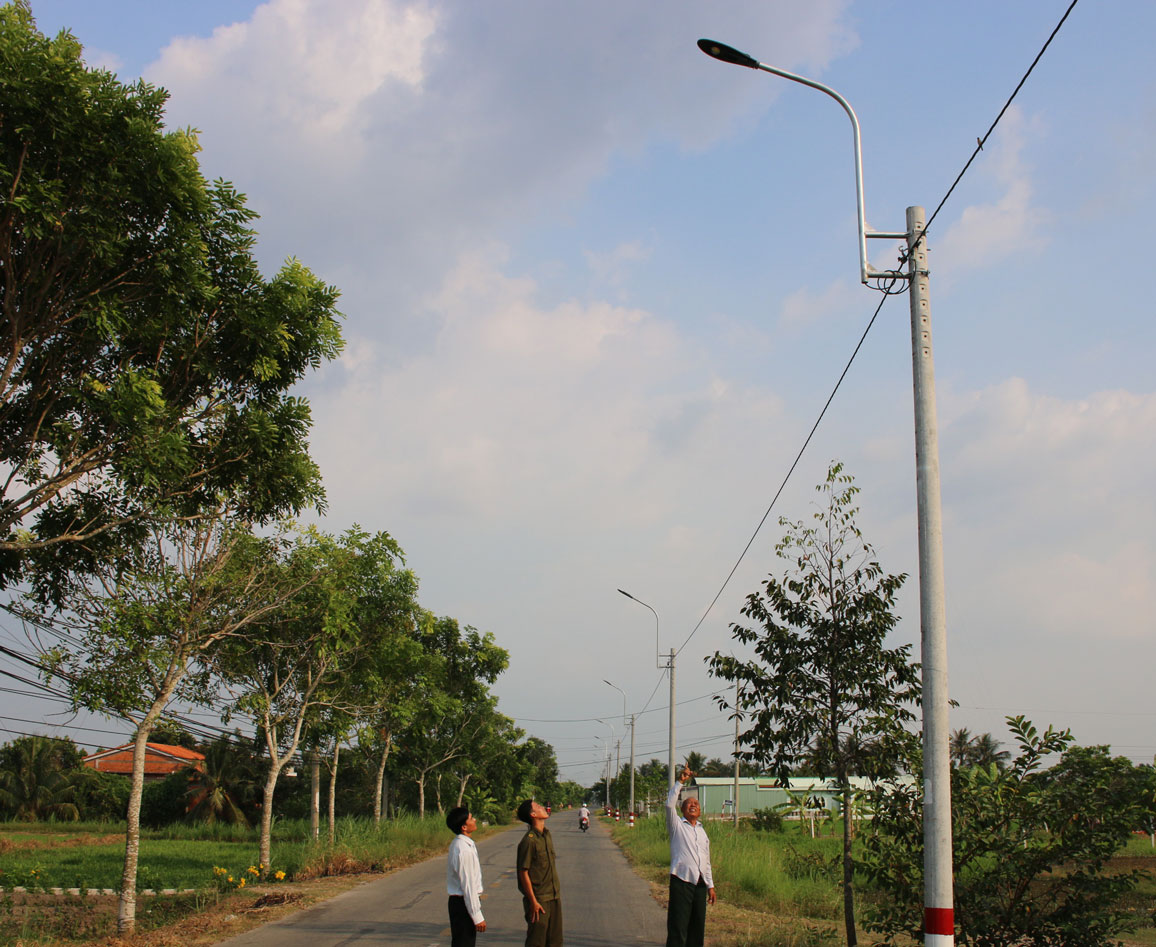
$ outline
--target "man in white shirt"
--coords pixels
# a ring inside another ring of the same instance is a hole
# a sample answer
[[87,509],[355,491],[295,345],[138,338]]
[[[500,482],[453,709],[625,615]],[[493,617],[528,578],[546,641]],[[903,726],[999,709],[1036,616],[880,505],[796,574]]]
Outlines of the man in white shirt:
[[475,844],[471,837],[477,827],[477,822],[466,807],[456,807],[447,814],[446,824],[456,834],[449,848],[447,866],[447,888],[452,947],[475,947],[477,933],[486,931],[486,923],[481,910],[480,899],[483,889],[480,865]]
[[681,813],[677,805],[678,794],[692,776],[685,764],[678,781],[670,790],[666,803],[666,821],[671,853],[671,867],[667,927],[667,947],[703,947],[705,932],[706,905],[715,903],[716,897],[710,861],[710,843],[704,828],[699,821],[701,810],[697,798],[689,797],[682,802]]

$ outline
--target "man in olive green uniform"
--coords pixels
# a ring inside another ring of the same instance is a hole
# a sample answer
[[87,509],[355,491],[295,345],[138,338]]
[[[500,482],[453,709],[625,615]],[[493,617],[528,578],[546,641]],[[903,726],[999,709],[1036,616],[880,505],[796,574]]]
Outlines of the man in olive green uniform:
[[543,806],[531,800],[526,800],[518,807],[517,816],[530,827],[517,848],[517,874],[519,886],[523,894],[523,905],[528,928],[525,947],[563,947],[563,928],[559,883],[555,863],[555,854],[551,834],[544,826],[549,814]]

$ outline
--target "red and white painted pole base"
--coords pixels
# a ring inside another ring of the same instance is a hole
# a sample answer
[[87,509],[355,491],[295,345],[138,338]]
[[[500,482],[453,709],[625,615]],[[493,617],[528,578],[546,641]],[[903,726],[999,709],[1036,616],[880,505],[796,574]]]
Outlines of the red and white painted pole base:
[[924,912],[924,947],[954,947],[954,916],[952,908],[941,908],[925,907]]
[[635,816],[632,811],[629,815],[629,827],[632,828],[635,826]]

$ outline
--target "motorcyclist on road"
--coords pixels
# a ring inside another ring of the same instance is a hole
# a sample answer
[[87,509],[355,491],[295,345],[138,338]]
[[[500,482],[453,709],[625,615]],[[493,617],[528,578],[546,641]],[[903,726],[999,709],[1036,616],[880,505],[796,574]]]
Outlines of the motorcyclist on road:
[[584,803],[579,810],[580,823],[580,827],[588,826],[590,817],[590,811]]

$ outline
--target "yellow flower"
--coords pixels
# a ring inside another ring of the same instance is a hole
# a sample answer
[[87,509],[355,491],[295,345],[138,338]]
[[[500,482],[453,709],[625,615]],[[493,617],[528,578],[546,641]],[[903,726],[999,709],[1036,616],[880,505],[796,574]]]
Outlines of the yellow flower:
[[226,879],[228,883],[232,883],[234,879],[233,879],[232,875],[228,875]]
[[283,880],[286,876],[285,871],[279,870],[274,874],[275,880]]
[[253,866],[251,866],[245,870],[250,874],[256,876],[260,873],[257,868]]
[[238,890],[246,886],[246,879],[242,878],[241,879],[237,885]]

